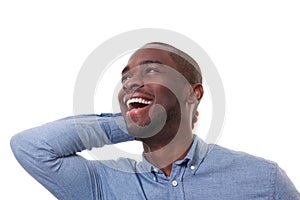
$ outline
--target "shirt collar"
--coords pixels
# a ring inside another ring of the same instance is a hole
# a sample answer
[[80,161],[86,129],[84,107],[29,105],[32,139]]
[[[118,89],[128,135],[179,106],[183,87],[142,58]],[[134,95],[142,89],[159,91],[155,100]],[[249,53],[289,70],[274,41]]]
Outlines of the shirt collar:
[[[179,165],[180,165],[186,162],[188,164],[185,166],[189,167],[194,166],[196,171],[202,162],[206,155],[208,151],[208,145],[201,139],[196,135],[193,135],[193,141],[191,146],[187,154],[183,160],[179,160],[173,163]],[[160,170],[149,162],[145,157],[144,152],[142,155],[143,160],[139,164],[141,168],[139,169],[143,172],[151,172],[162,173],[161,170]]]

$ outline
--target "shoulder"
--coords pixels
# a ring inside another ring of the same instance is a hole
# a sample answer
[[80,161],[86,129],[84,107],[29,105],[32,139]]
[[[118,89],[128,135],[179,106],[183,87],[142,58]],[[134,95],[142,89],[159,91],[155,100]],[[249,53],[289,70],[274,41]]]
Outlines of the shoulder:
[[270,188],[274,187],[275,177],[278,169],[278,165],[274,162],[260,157],[254,156],[244,152],[236,151],[225,148],[218,145],[209,145],[209,150],[204,160],[202,165],[204,169],[204,173],[214,174],[215,176],[220,178],[240,187],[243,185],[254,189],[265,188]]
[[215,164],[216,163],[227,166],[228,167],[244,169],[244,168],[249,170],[252,169],[258,170],[258,168],[261,168],[261,170],[270,170],[275,172],[277,165],[274,161],[268,160],[264,158],[252,155],[249,154],[241,151],[237,151],[233,150],[217,145],[209,145],[209,150],[207,156],[208,160],[209,159],[215,160]]
[[206,155],[199,168],[198,175],[201,175],[198,177],[204,177],[205,180],[209,180],[210,185],[214,185],[215,187],[219,187],[219,190],[225,193],[230,191],[237,195],[242,195],[243,197],[248,195],[252,197],[261,196],[272,196],[274,189],[274,177],[276,173],[277,165],[276,163],[265,159],[248,154],[244,152],[236,151],[225,148],[218,145],[209,145],[208,151]]
[[197,173],[201,179],[209,182],[210,187],[217,187],[219,191],[224,191],[225,193],[229,191],[237,195],[248,196],[253,198],[256,197],[271,197],[275,199],[300,199],[299,194],[293,184],[283,170],[275,162],[256,156],[254,156],[244,152],[231,150],[217,145],[208,145],[208,150],[203,160],[198,169]]

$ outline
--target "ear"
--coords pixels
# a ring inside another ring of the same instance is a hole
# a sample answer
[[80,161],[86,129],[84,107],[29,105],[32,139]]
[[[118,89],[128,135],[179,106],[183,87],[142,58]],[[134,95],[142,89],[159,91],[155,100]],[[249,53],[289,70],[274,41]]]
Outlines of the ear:
[[202,85],[203,84],[198,83],[196,84],[192,84],[191,87],[192,92],[191,90],[188,100],[189,103],[198,103],[201,99],[204,93],[204,91]]

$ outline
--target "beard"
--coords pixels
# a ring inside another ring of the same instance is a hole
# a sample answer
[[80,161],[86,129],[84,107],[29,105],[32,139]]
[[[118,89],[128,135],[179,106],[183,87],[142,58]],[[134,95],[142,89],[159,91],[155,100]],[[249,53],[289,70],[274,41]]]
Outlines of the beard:
[[159,105],[160,104],[156,104],[151,107],[149,111],[148,116],[146,116],[142,119],[139,121],[144,121],[141,123],[135,122],[128,116],[124,119],[126,119],[127,128],[130,134],[136,137],[141,138],[148,138],[153,136],[159,132],[164,126],[166,122],[167,116],[166,112],[163,106]]
[[171,137],[175,137],[176,133],[177,133],[181,118],[181,113],[179,104],[166,111],[166,110],[162,105],[156,104],[154,105],[153,105],[149,111],[149,115],[147,121],[146,119],[146,123],[140,124],[135,123],[129,116],[124,119],[126,119],[126,123],[129,134],[133,135],[135,137],[140,139],[141,140],[146,140],[149,138],[156,138],[160,141],[160,135],[163,133],[167,132],[167,134],[164,134],[163,138],[167,136],[168,135]]

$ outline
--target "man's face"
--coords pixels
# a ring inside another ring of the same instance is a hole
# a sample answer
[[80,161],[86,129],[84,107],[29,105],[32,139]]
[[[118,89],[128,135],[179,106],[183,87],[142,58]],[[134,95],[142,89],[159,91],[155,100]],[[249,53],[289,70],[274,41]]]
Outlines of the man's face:
[[129,60],[127,65],[122,72],[122,84],[123,86],[119,93],[119,102],[122,113],[127,125],[128,131],[132,134],[138,137],[149,137],[155,135],[167,122],[180,118],[180,106],[178,100],[177,93],[181,91],[185,82],[182,77],[175,69],[176,64],[174,62],[167,51],[156,49],[151,49],[141,49],[134,53]]

